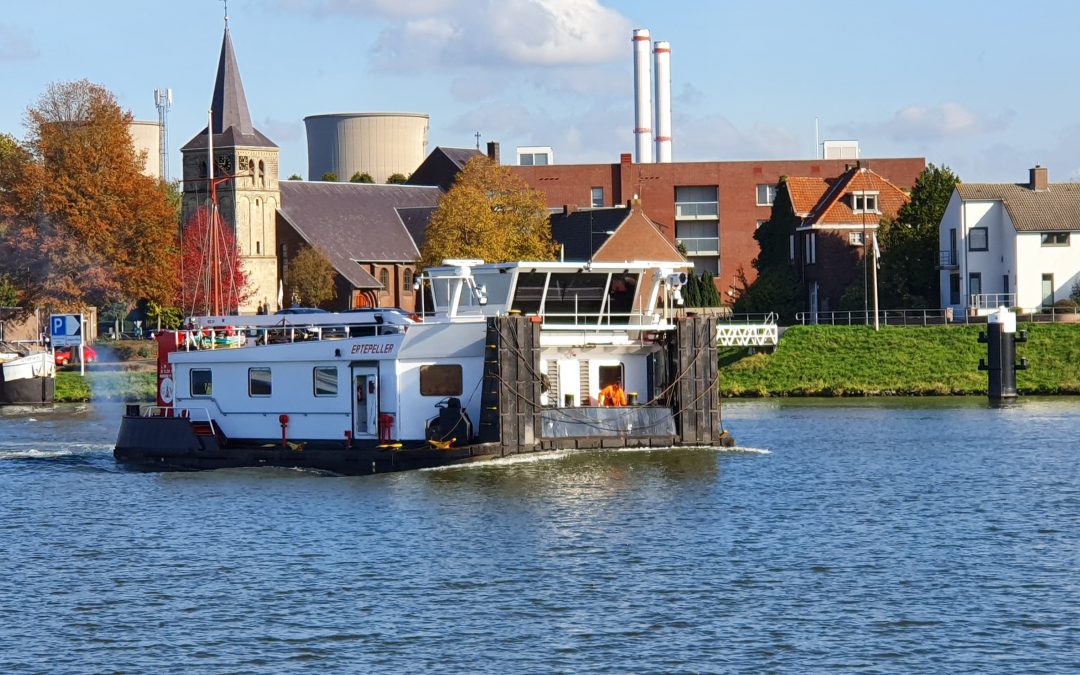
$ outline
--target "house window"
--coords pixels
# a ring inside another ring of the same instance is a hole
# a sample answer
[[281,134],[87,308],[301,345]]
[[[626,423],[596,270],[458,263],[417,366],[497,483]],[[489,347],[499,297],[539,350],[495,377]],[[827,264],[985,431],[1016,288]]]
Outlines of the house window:
[[864,234],[861,230],[856,232],[850,232],[848,236],[849,238],[849,244],[853,246],[864,246]]
[[699,220],[718,219],[718,186],[680,186],[675,188],[676,220],[694,219]]
[[866,212],[873,213],[880,213],[878,206],[878,192],[854,192],[852,195],[852,209],[854,213],[862,213]]
[[260,397],[271,396],[272,392],[271,381],[271,372],[269,368],[248,368],[249,376],[248,383],[249,396],[256,397]]
[[977,227],[971,229],[968,237],[969,251],[988,251],[988,229],[984,227]]
[[807,264],[816,264],[816,233],[810,232],[804,239],[805,244],[804,259]]
[[382,286],[384,290],[389,290],[389,275],[388,270],[384,269],[379,270],[379,281]]
[[1046,232],[1041,234],[1041,246],[1070,246],[1070,241],[1069,232]]
[[756,187],[756,202],[758,206],[771,206],[775,200],[777,186],[773,184],[758,184]]
[[1042,274],[1042,307],[1052,307],[1054,304],[1054,274]]
[[208,397],[212,395],[212,371],[209,369],[192,369],[190,372],[190,386],[191,396],[196,397]]
[[971,273],[969,276],[969,294],[972,296],[977,296],[982,294],[981,281],[981,273]]
[[719,255],[719,241],[716,221],[676,221],[676,239],[682,243],[688,256],[711,255]]
[[314,395],[317,397],[332,397],[337,396],[338,390],[338,375],[336,367],[315,367],[313,371],[313,379]]
[[717,186],[675,186],[675,205],[676,211],[675,236],[684,246],[688,256],[698,257],[694,262],[697,270],[718,268],[719,242],[719,207]]
[[949,301],[951,305],[960,305],[960,274],[952,274],[950,277],[949,287],[950,299]]
[[461,396],[463,389],[462,365],[452,364],[450,365],[429,365],[420,367],[419,376],[420,394],[426,396]]
[[406,268],[403,272],[402,279],[403,277],[402,290],[405,291],[411,291],[413,283],[413,272],[410,268]]
[[591,192],[590,203],[593,208],[600,208],[604,206],[604,191],[603,187],[592,187]]

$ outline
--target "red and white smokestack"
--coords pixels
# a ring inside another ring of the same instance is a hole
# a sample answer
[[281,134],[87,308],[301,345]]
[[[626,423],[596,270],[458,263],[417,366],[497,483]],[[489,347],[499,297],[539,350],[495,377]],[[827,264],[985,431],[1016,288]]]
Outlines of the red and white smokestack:
[[651,61],[649,53],[651,42],[650,30],[646,29],[634,29],[633,34],[635,114],[635,160],[639,163],[652,163],[652,82]]
[[656,163],[670,163],[672,159],[672,140],[671,119],[672,115],[671,92],[670,59],[670,44],[665,41],[657,41],[654,45],[655,73],[656,133],[655,139],[656,147]]

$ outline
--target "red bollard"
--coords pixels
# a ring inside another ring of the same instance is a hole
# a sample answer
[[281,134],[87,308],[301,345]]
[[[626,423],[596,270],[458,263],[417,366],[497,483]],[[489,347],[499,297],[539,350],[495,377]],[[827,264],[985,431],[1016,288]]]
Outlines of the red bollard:
[[287,447],[287,428],[289,421],[289,416],[286,414],[280,414],[279,417],[279,422],[281,426],[282,438],[282,447],[285,448]]
[[352,432],[347,429],[344,433],[344,435],[347,449],[352,449]]
[[380,413],[378,417],[379,433],[379,439],[381,444],[386,444],[391,442],[393,434],[392,434],[395,416],[391,413]]

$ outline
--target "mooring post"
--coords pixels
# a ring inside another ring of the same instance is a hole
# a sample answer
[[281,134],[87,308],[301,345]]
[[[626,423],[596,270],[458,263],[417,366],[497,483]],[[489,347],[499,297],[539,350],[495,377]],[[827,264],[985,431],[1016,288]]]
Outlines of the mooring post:
[[1015,346],[1017,342],[1023,343],[1027,341],[1026,331],[1016,332],[1016,315],[1003,306],[995,313],[987,316],[987,332],[980,332],[978,341],[988,345],[987,360],[980,359],[979,369],[988,372],[988,398],[994,403],[1017,398],[1016,379],[1015,371],[1027,369],[1027,360],[1023,357],[1017,365],[1016,360]]

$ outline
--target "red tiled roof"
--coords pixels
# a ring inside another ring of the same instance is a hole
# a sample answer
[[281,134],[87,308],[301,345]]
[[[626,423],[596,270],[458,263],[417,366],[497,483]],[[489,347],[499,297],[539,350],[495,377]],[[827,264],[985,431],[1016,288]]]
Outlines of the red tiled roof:
[[[802,219],[801,228],[862,224],[865,217],[874,227],[882,217],[894,218],[900,207],[910,199],[907,193],[886,179],[867,168],[855,167],[833,180],[803,177],[788,177],[787,183],[795,213]],[[877,192],[879,213],[867,214],[853,212],[850,195],[854,192]],[[807,205],[816,196],[816,202],[811,206]]]

